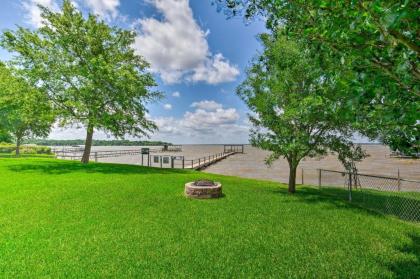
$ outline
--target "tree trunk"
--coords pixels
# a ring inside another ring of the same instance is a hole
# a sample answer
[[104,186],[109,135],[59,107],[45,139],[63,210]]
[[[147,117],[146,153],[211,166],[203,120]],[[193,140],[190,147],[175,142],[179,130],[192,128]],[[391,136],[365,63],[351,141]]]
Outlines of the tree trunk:
[[94,130],[92,125],[88,125],[86,138],[85,143],[84,152],[81,161],[84,165],[85,164],[89,163],[89,158],[90,156],[92,143],[93,135]]
[[295,193],[296,191],[296,176],[297,166],[289,162],[289,175],[288,192],[291,193]]
[[15,155],[18,156],[20,155],[20,150],[21,140],[18,136],[16,139],[16,146]]

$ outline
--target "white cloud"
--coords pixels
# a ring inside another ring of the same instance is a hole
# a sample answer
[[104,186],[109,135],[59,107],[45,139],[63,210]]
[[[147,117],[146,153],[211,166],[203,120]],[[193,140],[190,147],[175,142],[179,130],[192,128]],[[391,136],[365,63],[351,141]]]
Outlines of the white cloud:
[[135,41],[135,47],[138,53],[146,58],[151,64],[154,71],[160,73],[163,80],[167,83],[175,83],[185,80],[196,82],[203,81],[211,84],[215,84],[234,80],[239,73],[238,68],[225,59],[221,53],[214,55],[211,54],[206,38],[210,31],[203,31],[193,18],[193,14],[188,0],[149,0],[163,16],[163,20],[158,20],[154,18],[145,18],[138,21],[140,32]]
[[163,104],[165,105],[163,106],[165,110],[171,110],[172,109],[172,105],[168,103],[167,104]]
[[[79,3],[84,4],[93,13],[107,20],[114,19],[119,15],[118,11],[118,7],[120,4],[120,0],[72,0],[71,3],[78,9],[80,8]],[[59,6],[57,2],[61,3],[63,1],[51,0],[25,0],[22,2],[22,6],[26,13],[25,17],[28,23],[32,25],[37,28],[41,27],[42,25],[41,11],[37,6],[40,5],[46,7],[55,11],[59,11]]]
[[215,110],[211,110],[197,109],[193,112],[185,112],[184,117],[185,126],[195,130],[200,130],[198,131],[207,130],[212,130],[220,125],[230,125],[235,123],[239,119],[239,115],[236,110],[237,109],[231,108],[226,109],[220,108]]
[[[241,121],[239,114],[235,108],[225,108],[220,104],[213,101],[201,101],[192,106],[193,110],[185,112],[183,116],[178,118],[174,117],[153,117],[147,114],[147,118],[153,120],[160,129],[150,136],[152,140],[163,140],[175,143],[246,143],[248,139],[250,123],[247,120]],[[49,138],[62,139],[73,139],[77,138],[84,139],[86,134],[85,128],[69,127],[63,129],[55,126]],[[106,139],[113,138],[102,131],[95,131],[94,139]],[[215,105],[211,108],[204,108],[200,106],[206,103]],[[130,136],[127,136],[128,139],[137,139]]]
[[[170,140],[174,142],[184,142],[189,143],[193,142],[210,143],[237,142],[246,142],[250,128],[244,123],[239,123],[240,116],[235,108],[223,108],[223,106],[213,101],[203,101],[194,103],[190,106],[196,109],[185,113],[182,118],[166,117],[158,117],[153,119],[159,128],[159,131],[152,137],[156,139],[161,139]],[[210,104],[210,107],[204,107],[204,104]]]
[[98,15],[103,18],[108,20],[111,19],[115,19],[118,15],[118,7],[120,4],[120,0],[84,0],[85,3],[90,9],[94,14]]
[[[85,139],[86,135],[86,128],[82,125],[75,125],[64,127],[60,127],[57,123],[53,125],[52,130],[48,138],[53,139]],[[100,130],[99,131],[95,129],[94,134],[94,139],[113,139],[113,137],[104,132]]]
[[239,71],[237,67],[232,67],[229,63],[223,56],[222,54],[218,53],[211,59],[205,61],[205,62],[195,69],[194,74],[190,77],[192,81],[205,81],[210,84],[217,84],[223,82],[234,81],[239,74]]
[[181,96],[180,92],[176,91],[177,92],[173,92],[172,95],[172,96],[177,98]]
[[170,135],[182,135],[182,129],[180,124],[178,120],[173,117],[160,117],[152,119],[159,128],[158,134],[164,136],[161,138],[165,138],[165,136]]
[[207,100],[202,100],[204,101],[196,102],[192,103],[191,106],[192,107],[199,109],[210,111],[214,111],[222,108],[222,105],[212,100],[211,101]]
[[42,22],[41,11],[38,6],[39,5],[46,7],[53,10],[58,10],[58,6],[56,2],[53,0],[26,0],[22,2],[22,6],[26,13],[25,18],[29,24],[33,25],[34,27],[38,28],[42,26]]

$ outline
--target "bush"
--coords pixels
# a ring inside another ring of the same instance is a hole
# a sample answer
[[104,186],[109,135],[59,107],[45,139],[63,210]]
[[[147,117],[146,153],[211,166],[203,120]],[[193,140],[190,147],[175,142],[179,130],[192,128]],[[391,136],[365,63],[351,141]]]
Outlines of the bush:
[[4,142],[0,142],[0,153],[11,153],[15,151],[16,147],[14,144],[12,144]]
[[[51,148],[49,147],[44,146],[28,145],[24,145],[20,147],[20,153],[23,154],[48,154],[48,155],[52,154]],[[0,143],[0,153],[7,153],[16,154],[16,146],[12,144],[6,143]]]

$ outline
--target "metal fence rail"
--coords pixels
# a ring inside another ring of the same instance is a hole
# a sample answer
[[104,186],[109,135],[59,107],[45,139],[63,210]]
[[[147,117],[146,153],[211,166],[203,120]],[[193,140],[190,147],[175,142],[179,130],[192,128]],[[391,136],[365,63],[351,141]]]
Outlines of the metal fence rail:
[[[141,150],[137,149],[130,149],[128,150],[116,150],[96,151],[92,151],[89,156],[91,158],[89,159],[93,159],[97,162],[99,158],[105,158],[125,156],[132,155],[141,155]],[[79,160],[82,158],[84,149],[77,149],[73,150],[55,150],[54,152],[57,158],[62,159]],[[151,150],[148,152],[152,153],[156,153],[159,151],[155,150]]]
[[[318,169],[318,185],[320,190],[331,193],[358,205],[385,214],[390,214],[405,220],[420,222],[420,181],[401,178],[400,176],[395,177],[364,174],[359,174],[332,170]],[[341,180],[341,184],[336,182]]]

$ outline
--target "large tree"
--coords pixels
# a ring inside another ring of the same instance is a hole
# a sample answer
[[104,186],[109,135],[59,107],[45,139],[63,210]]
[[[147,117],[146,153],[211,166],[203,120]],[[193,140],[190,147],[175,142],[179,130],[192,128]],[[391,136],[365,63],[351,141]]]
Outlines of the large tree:
[[364,0],[358,1],[291,0],[212,0],[230,16],[242,15],[249,19],[261,14],[267,21],[267,27],[276,32],[278,27],[282,25],[284,34],[307,45],[318,52],[335,59],[336,64],[351,69],[352,73],[341,77],[344,82],[351,84],[348,88],[348,94],[353,97],[353,105],[359,108],[354,117],[359,123],[359,131],[372,138],[378,138],[387,144],[393,145],[407,142],[417,142],[420,135],[419,115],[420,107],[420,74],[419,63],[420,45],[419,6],[417,1],[401,1],[397,0],[381,1]]
[[281,157],[287,159],[289,166],[289,192],[294,194],[296,181],[296,170],[300,161],[304,158],[325,154],[330,151],[337,151],[340,159],[346,168],[352,167],[347,162],[351,163],[352,159],[359,160],[363,158],[364,154],[360,148],[355,148],[351,141],[351,137],[353,133],[350,107],[345,105],[348,100],[345,94],[341,94],[335,76],[330,76],[324,73],[320,64],[329,62],[322,59],[308,49],[302,47],[278,33],[274,35],[262,35],[261,40],[264,46],[264,52],[254,60],[252,66],[248,69],[247,78],[238,89],[238,94],[246,103],[251,110],[250,119],[254,126],[251,133],[251,141],[253,145],[273,152],[265,161],[269,164]]
[[160,97],[160,93],[150,90],[156,84],[152,76],[147,70],[149,64],[141,57],[137,55],[132,47],[135,37],[134,32],[108,26],[105,22],[91,14],[86,18],[73,6],[69,0],[64,0],[61,12],[54,12],[44,7],[40,7],[42,11],[43,26],[37,30],[33,31],[20,27],[15,31],[5,31],[1,40],[3,47],[18,54],[13,58],[13,63],[26,71],[28,76],[32,77],[32,82],[48,92],[49,97],[58,113],[61,125],[83,124],[87,131],[82,162],[87,163],[89,159],[94,130],[103,130],[120,139],[127,134],[135,136],[143,136],[157,128],[155,124],[146,118],[146,103]]
[[54,120],[51,103],[44,92],[28,84],[26,80],[15,76],[10,69],[0,63],[0,130],[13,137],[16,143],[16,155],[20,154],[20,147],[24,139],[33,136],[40,136],[44,137],[48,136],[51,127]]

